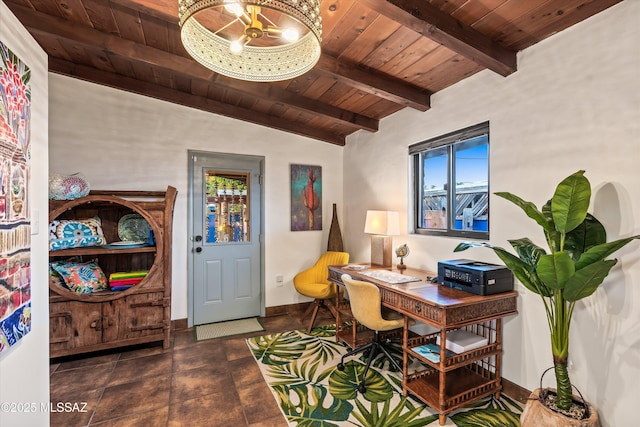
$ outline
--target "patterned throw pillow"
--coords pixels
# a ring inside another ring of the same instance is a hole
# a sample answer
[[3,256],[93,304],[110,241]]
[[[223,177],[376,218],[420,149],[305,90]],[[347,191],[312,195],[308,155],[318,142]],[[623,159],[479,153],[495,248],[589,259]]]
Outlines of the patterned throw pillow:
[[79,220],[55,220],[50,223],[49,228],[49,233],[50,251],[80,247],[95,246],[100,246],[107,243],[104,237],[101,225],[101,219],[97,217]]
[[52,264],[54,263],[50,263],[49,266],[49,285],[52,286],[59,286],[68,289],[67,285],[66,284],[62,278],[53,267]]
[[74,292],[85,294],[109,289],[107,283],[107,279],[104,273],[97,263],[93,262],[78,263],[72,262],[59,261],[50,263],[51,268],[57,272],[62,278],[67,288]]
[[77,256],[73,256],[64,260],[53,261],[49,263],[49,286],[58,286],[67,289],[69,289],[62,277],[53,267],[54,264],[60,264],[81,263],[81,257]]

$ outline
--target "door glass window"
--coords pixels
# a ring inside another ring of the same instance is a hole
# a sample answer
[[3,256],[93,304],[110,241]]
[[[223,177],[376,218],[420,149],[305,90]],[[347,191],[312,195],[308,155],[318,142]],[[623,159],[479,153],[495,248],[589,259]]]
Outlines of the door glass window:
[[249,217],[250,213],[248,196],[250,183],[250,175],[246,172],[234,172],[214,170],[206,170],[205,175],[206,191],[205,220],[205,243],[219,243],[250,242]]

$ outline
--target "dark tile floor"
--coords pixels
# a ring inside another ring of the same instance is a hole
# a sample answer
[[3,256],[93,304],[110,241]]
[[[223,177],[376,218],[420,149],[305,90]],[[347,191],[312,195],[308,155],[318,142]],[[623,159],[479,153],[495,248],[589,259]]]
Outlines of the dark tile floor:
[[[307,325],[300,322],[300,314],[261,318],[266,331],[256,333],[196,342],[192,328],[173,332],[171,348],[165,350],[158,344],[78,357],[52,360],[50,378],[51,401],[54,408],[62,401],[61,412],[51,412],[51,427],[117,427],[130,426],[169,427],[182,426],[205,427],[286,427],[287,423],[263,378],[245,341],[248,337],[303,328]],[[323,312],[317,324],[333,324],[333,318]],[[68,412],[62,408],[76,409]]]

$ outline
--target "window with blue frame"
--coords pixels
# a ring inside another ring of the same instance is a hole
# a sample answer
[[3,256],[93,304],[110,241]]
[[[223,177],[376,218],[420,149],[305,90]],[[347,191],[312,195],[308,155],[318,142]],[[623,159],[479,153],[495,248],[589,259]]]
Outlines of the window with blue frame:
[[414,232],[418,234],[441,235],[489,239],[489,122],[479,124],[409,146],[409,154],[412,158],[413,172]]

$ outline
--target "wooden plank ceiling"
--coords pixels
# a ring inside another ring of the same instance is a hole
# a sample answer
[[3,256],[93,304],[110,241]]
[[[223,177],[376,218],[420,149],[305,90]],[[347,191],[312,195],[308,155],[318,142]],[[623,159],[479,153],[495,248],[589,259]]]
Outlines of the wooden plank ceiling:
[[214,73],[191,59],[181,45],[176,0],[3,0],[48,54],[50,71],[285,131],[342,146],[347,136],[359,130],[377,132],[380,120],[404,108],[427,111],[431,95],[486,68],[504,77],[517,71],[516,53],[607,8],[622,0],[322,0],[323,38],[321,59],[311,71],[295,79],[273,83],[259,83],[236,80]]

